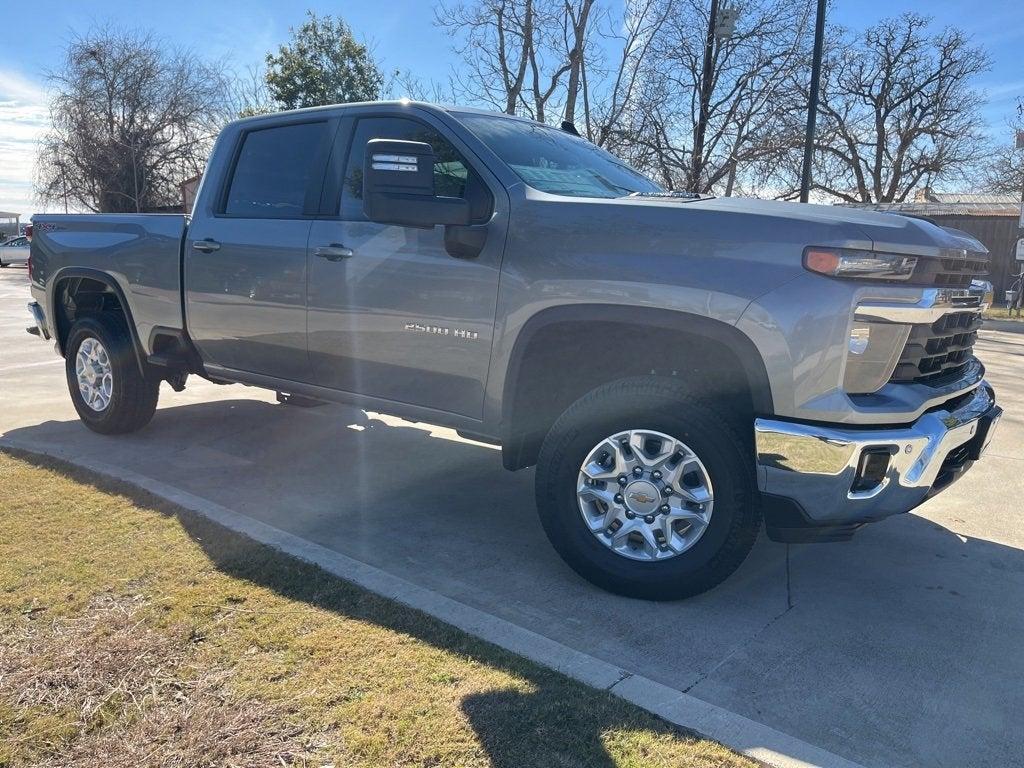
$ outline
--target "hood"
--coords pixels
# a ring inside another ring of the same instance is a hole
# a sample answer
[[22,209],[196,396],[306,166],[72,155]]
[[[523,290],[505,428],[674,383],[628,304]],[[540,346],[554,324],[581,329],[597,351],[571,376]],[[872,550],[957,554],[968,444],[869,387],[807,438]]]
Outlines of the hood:
[[[938,226],[925,219],[885,212],[840,206],[809,204],[748,198],[704,198],[698,199],[648,198],[638,197],[621,201],[633,205],[675,206],[708,211],[771,218],[784,225],[811,225],[808,229],[816,229],[822,225],[839,225],[858,228],[877,251],[903,253],[928,257],[941,257],[966,252],[981,254],[987,253],[985,246],[967,233]],[[806,245],[823,245],[809,241]]]

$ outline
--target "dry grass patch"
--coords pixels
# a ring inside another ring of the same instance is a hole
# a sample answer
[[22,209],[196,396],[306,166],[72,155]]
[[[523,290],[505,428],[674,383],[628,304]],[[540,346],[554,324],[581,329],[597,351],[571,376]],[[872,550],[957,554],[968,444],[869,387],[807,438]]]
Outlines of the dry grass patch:
[[0,766],[339,766],[645,766],[713,767],[753,765],[716,744],[693,737],[608,694],[585,687],[422,614],[382,598],[133,489],[52,462],[0,453],[0,760]]
[[24,620],[4,625],[0,641],[0,679],[3,683],[2,733],[7,752],[0,750],[0,763],[30,760],[39,766],[159,766],[188,768],[201,765],[287,765],[304,762],[311,755],[298,737],[302,729],[287,724],[281,710],[255,700],[233,702],[230,693],[230,670],[209,668],[189,662],[195,640],[187,626],[171,626],[160,631],[146,625],[142,596],[118,596],[100,595],[78,616],[47,619],[43,611],[28,609]]
[[985,318],[1004,320],[1011,320],[1017,322],[1024,322],[1024,318],[1021,318],[1019,315],[1015,314],[1011,316],[1008,308],[1004,307],[989,307],[982,313]]

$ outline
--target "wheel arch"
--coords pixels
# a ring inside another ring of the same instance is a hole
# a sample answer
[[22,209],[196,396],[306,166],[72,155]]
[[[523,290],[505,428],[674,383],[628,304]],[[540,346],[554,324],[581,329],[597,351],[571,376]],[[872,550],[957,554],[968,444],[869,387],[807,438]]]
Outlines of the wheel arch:
[[[713,369],[729,377],[723,384],[742,389],[752,415],[767,415],[773,412],[771,385],[762,356],[753,341],[740,330],[727,322],[677,310],[602,304],[580,304],[548,308],[537,313],[524,324],[513,345],[503,384],[499,429],[503,448],[503,463],[507,469],[518,469],[534,464],[543,434],[560,412],[580,395],[616,377],[600,367],[579,369],[577,350],[591,341],[589,328],[618,329],[622,337],[638,334],[651,334],[659,340],[649,368],[643,354],[629,353],[621,376],[649,373],[686,377],[678,372],[678,361],[657,353],[667,347],[677,353],[689,349],[712,350],[716,352]],[[536,413],[526,387],[539,374],[541,380],[556,386],[541,397],[541,413]],[[567,387],[561,384],[567,379],[577,383]],[[557,359],[565,351],[567,360]]]
[[144,349],[135,324],[130,304],[124,291],[113,276],[101,270],[85,267],[65,267],[57,272],[50,280],[47,291],[47,302],[53,321],[56,345],[61,356],[66,356],[66,343],[73,320],[67,313],[67,309],[62,299],[61,291],[74,285],[88,285],[85,281],[100,284],[116,298],[120,311],[124,314],[127,327],[131,336],[135,357],[140,373],[145,374],[146,369]]

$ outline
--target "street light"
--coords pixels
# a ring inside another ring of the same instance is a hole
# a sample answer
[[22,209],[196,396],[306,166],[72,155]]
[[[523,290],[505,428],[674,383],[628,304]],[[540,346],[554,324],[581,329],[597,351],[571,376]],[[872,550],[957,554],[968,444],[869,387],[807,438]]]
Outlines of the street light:
[[800,202],[808,203],[811,180],[811,172],[816,121],[820,84],[820,76],[826,8],[826,0],[818,0],[817,8],[810,88],[801,183]]

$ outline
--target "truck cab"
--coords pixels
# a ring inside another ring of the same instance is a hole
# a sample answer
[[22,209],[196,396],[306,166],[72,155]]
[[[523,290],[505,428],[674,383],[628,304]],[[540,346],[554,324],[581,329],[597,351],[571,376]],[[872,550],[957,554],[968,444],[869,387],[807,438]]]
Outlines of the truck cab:
[[[187,328],[208,373],[234,379],[255,375],[305,383],[313,387],[367,394],[431,411],[444,411],[471,422],[482,419],[509,202],[503,186],[467,144],[435,114],[394,105],[372,105],[339,111],[301,112],[289,117],[247,122],[222,135],[199,194],[185,241],[184,280]],[[465,225],[419,226],[370,220],[364,211],[363,176],[367,143],[374,139],[425,143],[434,150],[427,172],[438,196],[464,199],[471,210]]]

